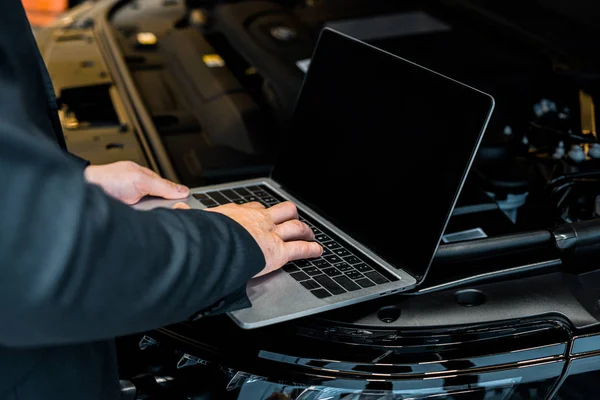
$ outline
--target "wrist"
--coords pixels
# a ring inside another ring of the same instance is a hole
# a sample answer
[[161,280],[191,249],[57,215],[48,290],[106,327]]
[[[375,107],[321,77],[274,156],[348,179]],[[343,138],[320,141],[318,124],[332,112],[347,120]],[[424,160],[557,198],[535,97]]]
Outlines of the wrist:
[[85,180],[89,183],[97,183],[97,166],[90,165],[84,168],[84,176]]

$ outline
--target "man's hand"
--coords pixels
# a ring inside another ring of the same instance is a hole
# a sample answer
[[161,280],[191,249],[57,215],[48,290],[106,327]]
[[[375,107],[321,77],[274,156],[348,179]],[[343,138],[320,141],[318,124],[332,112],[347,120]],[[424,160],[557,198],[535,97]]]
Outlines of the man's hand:
[[178,199],[187,197],[189,194],[189,188],[164,179],[154,172],[131,161],[123,161],[110,164],[102,165],[94,165],[88,166],[84,171],[87,182],[101,186],[107,194],[127,204],[135,204],[142,198],[147,195],[161,197],[167,199]]
[[232,203],[208,209],[206,211],[224,214],[237,222],[245,228],[257,242],[263,252],[266,262],[266,266],[257,276],[264,275],[281,267],[289,261],[301,259],[320,257],[323,251],[321,245],[314,241],[314,234],[308,225],[298,220],[298,214],[296,206],[292,202],[286,201],[266,209],[261,203],[253,202],[238,205]]

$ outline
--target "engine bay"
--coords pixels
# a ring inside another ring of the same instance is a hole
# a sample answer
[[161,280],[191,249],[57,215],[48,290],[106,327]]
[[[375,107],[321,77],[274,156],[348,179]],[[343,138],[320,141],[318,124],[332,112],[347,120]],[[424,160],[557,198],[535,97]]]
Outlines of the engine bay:
[[[492,94],[496,99],[496,108],[449,231],[448,242],[554,227],[560,224],[592,219],[600,209],[599,189],[600,145],[596,135],[594,100],[598,98],[598,76],[591,65],[582,63],[578,56],[533,34],[523,35],[517,27],[504,25],[454,2],[434,2],[394,5],[384,2],[355,2],[349,6],[337,1],[308,2],[300,4],[253,1],[209,4],[189,1],[189,9],[174,10],[171,27],[163,18],[160,28],[138,8],[137,18],[127,18],[127,5],[113,14],[112,21],[130,71],[182,182],[194,186],[263,175],[269,171],[289,122],[294,102],[320,28],[330,26]],[[483,212],[490,217],[476,219],[485,227],[464,222],[467,216]],[[413,151],[427,151],[425,137],[423,147]]]
[[[431,373],[509,368],[495,356],[504,352],[517,360],[518,379],[534,381],[563,374],[563,359],[598,353],[596,347],[567,350],[567,343],[587,340],[600,319],[597,294],[598,281],[597,255],[572,262],[557,247],[557,237],[573,238],[564,227],[593,221],[600,216],[600,143],[597,137],[595,103],[600,95],[600,62],[590,49],[595,37],[592,25],[570,17],[579,0],[571,1],[567,10],[558,2],[522,4],[517,8],[499,2],[454,0],[409,2],[322,0],[294,1],[121,1],[107,6],[105,15],[119,53],[111,50],[96,16],[94,25],[84,18],[75,18],[76,26],[60,29],[40,41],[56,85],[69,148],[82,148],[94,163],[131,158],[191,187],[267,175],[285,138],[295,100],[321,27],[330,26],[494,95],[497,104],[477,158],[437,254],[427,283],[415,293],[382,299],[253,333],[235,329],[225,317],[183,324],[124,339],[120,351],[126,361],[122,377],[136,377],[141,368],[153,391],[179,385],[184,374],[186,389],[217,383],[234,392],[242,386],[264,381],[241,370],[269,376],[290,371],[289,363],[302,362],[321,376],[340,375],[353,380],[357,371],[388,376],[391,368],[380,357],[395,357],[393,365],[416,361],[417,371],[407,367],[393,379],[431,379]],[[145,348],[161,348],[153,340],[177,349],[160,356]],[[121,57],[133,84],[130,88],[116,67]],[[109,60],[83,55],[95,45]],[[540,359],[538,369],[553,368],[552,372],[520,368]],[[77,45],[77,56],[67,62],[67,45]],[[204,383],[205,366],[221,368]],[[275,337],[289,339],[298,346],[277,346]],[[471,388],[462,375],[447,382]],[[74,72],[61,75],[59,70],[72,61]],[[427,137],[419,148],[396,150],[427,152]],[[446,361],[474,358],[473,366]],[[357,361],[346,365],[328,364],[335,359]],[[491,354],[489,364],[479,364],[482,355]],[[271,362],[268,373],[257,367]],[[554,385],[544,380],[544,393]],[[420,196],[406,187],[406,195]],[[148,133],[157,132],[156,144]],[[212,398],[227,398],[221,392]]]

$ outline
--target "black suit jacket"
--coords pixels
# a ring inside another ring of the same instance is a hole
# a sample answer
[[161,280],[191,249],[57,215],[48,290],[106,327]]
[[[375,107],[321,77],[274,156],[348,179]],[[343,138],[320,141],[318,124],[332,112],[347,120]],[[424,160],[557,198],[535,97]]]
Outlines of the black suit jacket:
[[56,111],[56,102],[50,81],[20,1],[3,0],[0,18],[0,225],[0,399],[22,400],[33,399],[114,399],[117,395],[116,359],[111,338],[143,331],[186,320],[192,316],[216,314],[250,305],[244,291],[247,281],[265,266],[265,259],[256,242],[239,224],[221,214],[189,210],[169,210],[137,211],[105,195],[100,188],[86,183],[82,172],[85,164],[67,155]]

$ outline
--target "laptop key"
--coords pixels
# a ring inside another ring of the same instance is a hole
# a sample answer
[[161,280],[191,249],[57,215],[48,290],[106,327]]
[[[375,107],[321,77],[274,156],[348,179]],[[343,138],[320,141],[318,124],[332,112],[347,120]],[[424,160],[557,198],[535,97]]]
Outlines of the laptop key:
[[318,283],[312,280],[308,280],[306,281],[302,281],[301,283],[306,289],[311,290],[316,289],[321,287]]
[[353,267],[346,263],[343,262],[333,265],[339,270],[343,272],[345,272],[353,270]]
[[287,272],[290,273],[296,272],[300,271],[298,267],[292,263],[286,263],[288,264],[284,265],[282,269]]
[[244,199],[248,202],[253,202],[257,201],[258,203],[259,199],[259,198],[253,195],[249,195],[251,196],[245,196]]
[[322,232],[317,228],[313,226],[312,225],[311,229],[315,235],[322,234]]
[[345,276],[340,276],[332,278],[345,289],[348,291],[353,291],[361,289],[361,287],[352,281],[352,280]]
[[342,248],[334,250],[334,254],[335,254],[340,257],[343,257],[351,255],[351,253],[347,250],[343,248]]
[[362,262],[362,260],[361,260],[355,256],[344,257],[344,261],[350,264],[357,264]]
[[323,252],[321,256],[322,257],[323,257],[333,254],[328,248],[324,247],[323,248]]
[[233,200],[232,201],[240,198],[240,196],[230,189],[224,189],[226,190],[222,190],[221,193],[222,194],[228,198],[229,200]]
[[310,279],[310,277],[306,274],[303,272],[294,272],[296,273],[291,273],[290,276],[294,278],[294,279],[298,281],[302,281]]
[[226,204],[231,202],[230,200],[225,197],[225,196],[218,192],[210,192],[209,195],[211,197],[218,203],[221,205]]
[[373,269],[373,268],[364,263],[362,263],[360,264],[354,265],[354,268],[360,272],[365,272],[374,270]]
[[362,278],[354,281],[363,288],[366,288],[371,287],[376,285],[373,282],[366,278]]
[[364,277],[364,276],[357,271],[356,270],[352,270],[345,273],[348,277],[354,280],[360,279]]
[[211,199],[204,199],[200,200],[203,205],[207,207],[214,207],[219,205],[218,203]]
[[322,273],[321,270],[315,267],[311,266],[312,267],[304,268],[302,271],[307,274],[311,276],[318,275]]
[[320,242],[326,242],[332,240],[330,237],[322,233],[321,234],[315,235],[315,239]]
[[200,193],[196,194],[193,194],[193,197],[199,200],[203,200],[208,199],[210,198],[204,193]]
[[286,201],[286,199],[284,199],[280,196],[273,192],[268,191],[266,187],[264,190],[269,192],[269,196],[274,198],[275,199],[279,202]]
[[321,289],[314,289],[316,290],[311,290],[311,293],[315,295],[317,297],[321,299],[323,298],[330,297],[331,295],[327,290]]
[[263,191],[261,187],[256,185],[252,185],[254,186],[247,186],[246,189],[252,192],[261,191]]
[[295,260],[294,263],[301,268],[303,268],[308,267],[313,265],[309,260],[305,259],[300,259],[302,260]]
[[325,260],[333,264],[337,263],[342,262],[342,259],[341,259],[335,255],[330,255],[322,258],[326,259]]
[[272,197],[267,192],[260,190],[252,192],[255,193],[253,194],[261,198],[265,198]]
[[346,292],[346,290],[344,289],[334,281],[332,279],[325,275],[319,275],[312,278],[316,281],[322,286],[330,292],[335,295],[341,294]]
[[332,267],[330,268],[326,268],[322,270],[322,272],[331,277],[342,275],[342,273],[336,269]]
[[320,268],[325,268],[331,266],[328,262],[322,259],[317,259],[312,261],[312,264]]
[[247,201],[243,199],[239,198],[241,199],[237,199],[233,201],[236,204],[242,204],[247,203]]
[[331,250],[333,250],[341,247],[342,246],[338,243],[334,241],[330,241],[328,242],[322,243],[323,246],[328,248]]
[[370,279],[377,284],[381,284],[389,282],[389,280],[387,279],[382,275],[375,271],[370,271],[372,272],[365,272],[364,275],[368,277]]
[[234,188],[236,189],[232,189],[240,196],[242,196],[242,197],[251,195],[251,192],[244,188]]

